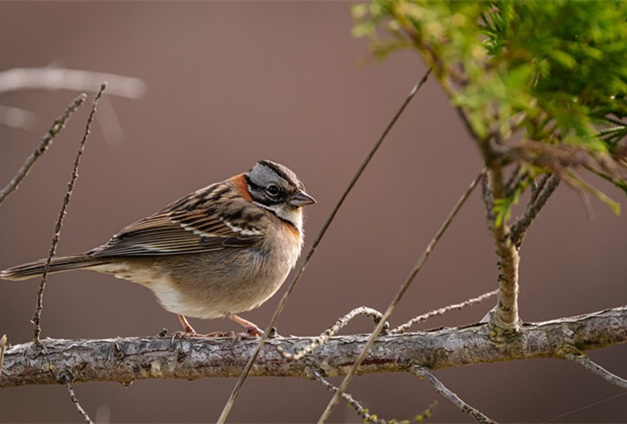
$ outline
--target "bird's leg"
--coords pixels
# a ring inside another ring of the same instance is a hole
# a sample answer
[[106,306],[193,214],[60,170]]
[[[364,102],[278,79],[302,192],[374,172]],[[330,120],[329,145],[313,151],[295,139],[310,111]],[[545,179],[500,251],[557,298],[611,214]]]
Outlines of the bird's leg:
[[194,329],[188,322],[185,316],[178,314],[177,317],[182,325],[184,329],[186,334],[191,334],[196,335],[198,334]]
[[[185,331],[184,333],[179,333],[181,337],[206,337],[210,338],[217,337],[224,337],[229,333],[219,332],[214,332],[207,334],[201,334],[197,333],[194,329],[188,322],[185,316],[178,314],[177,317],[181,323]],[[176,333],[174,337],[177,337]]]
[[237,315],[233,313],[227,313],[225,316],[246,328],[248,335],[255,337],[261,337],[264,333],[258,326],[251,322],[242,318]]

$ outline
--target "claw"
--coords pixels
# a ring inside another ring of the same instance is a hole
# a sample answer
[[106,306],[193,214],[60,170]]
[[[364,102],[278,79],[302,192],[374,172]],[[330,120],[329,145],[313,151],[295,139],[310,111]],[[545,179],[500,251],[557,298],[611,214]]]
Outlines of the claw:
[[[184,331],[175,332],[173,336],[173,340],[176,338],[187,338],[202,337],[206,338],[221,337],[228,337],[233,335],[233,332],[214,332],[207,334],[201,334],[197,333],[187,320],[185,316],[179,314],[177,316],[183,327]],[[239,338],[257,338],[263,336],[264,332],[255,324],[240,317],[232,313],[225,314],[225,316],[246,328],[246,332],[239,335]],[[274,328],[269,337],[276,337],[276,331]]]
[[230,319],[236,322],[246,328],[246,333],[251,337],[261,337],[264,333],[258,326],[253,323],[242,318],[235,314],[231,313],[227,313],[225,316]]

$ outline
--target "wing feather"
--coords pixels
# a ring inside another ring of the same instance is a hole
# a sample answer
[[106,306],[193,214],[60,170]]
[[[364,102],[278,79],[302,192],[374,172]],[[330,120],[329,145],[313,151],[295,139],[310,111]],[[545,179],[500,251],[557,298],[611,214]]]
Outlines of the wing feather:
[[[108,243],[93,250],[89,254],[95,257],[120,256],[151,256],[199,253],[237,247],[250,247],[261,241],[269,221],[263,210],[244,199],[227,197],[232,191],[223,189],[226,181],[200,190],[171,204],[155,214],[140,220],[128,226],[114,236]],[[216,201],[221,201],[220,213],[216,211]]]

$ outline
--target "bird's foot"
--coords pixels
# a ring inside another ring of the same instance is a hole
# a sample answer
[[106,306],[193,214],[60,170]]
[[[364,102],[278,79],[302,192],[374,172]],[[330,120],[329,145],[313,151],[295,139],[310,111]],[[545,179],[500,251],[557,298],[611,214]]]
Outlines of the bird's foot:
[[224,332],[218,331],[205,334],[201,334],[194,331],[178,331],[174,333],[172,339],[195,338],[212,338],[229,337],[233,337],[234,333],[233,331],[228,332]]

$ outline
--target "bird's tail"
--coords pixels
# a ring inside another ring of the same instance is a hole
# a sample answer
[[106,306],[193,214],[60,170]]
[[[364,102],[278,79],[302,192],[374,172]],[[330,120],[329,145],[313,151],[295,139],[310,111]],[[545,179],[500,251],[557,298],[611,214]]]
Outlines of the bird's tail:
[[[73,256],[63,257],[53,259],[48,270],[49,274],[79,269],[87,268],[105,263],[106,261],[85,255],[77,255]],[[44,259],[20,265],[0,271],[0,279],[9,280],[24,280],[34,278],[42,275],[44,271],[47,260]]]

